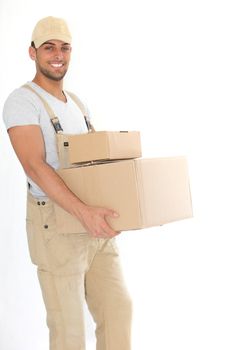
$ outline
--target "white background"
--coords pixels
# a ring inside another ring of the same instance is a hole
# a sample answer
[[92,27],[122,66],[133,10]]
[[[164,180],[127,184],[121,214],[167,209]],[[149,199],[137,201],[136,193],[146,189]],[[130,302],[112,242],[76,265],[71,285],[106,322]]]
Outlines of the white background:
[[[232,153],[233,149],[231,120],[232,116],[233,70],[233,27],[231,1],[145,0],[88,0],[64,1],[0,0],[0,108],[10,91],[34,77],[34,64],[29,58],[27,52],[33,27],[40,18],[50,15],[64,17],[70,25],[73,35],[73,56],[65,87],[77,93],[87,102],[92,113],[94,124],[98,130],[141,130],[143,157],[186,155],[188,159],[194,211],[194,218],[155,228],[139,231],[122,233],[119,239],[123,268],[134,303],[133,350],[233,350],[233,290],[232,275],[233,269],[232,206],[233,190]],[[48,349],[48,334],[45,322],[45,312],[34,266],[30,262],[27,247],[24,219],[25,213],[25,179],[23,171],[12,150],[2,121],[0,121],[0,204],[1,208],[0,237],[0,348],[4,350],[37,350]],[[87,313],[87,350],[94,350],[94,325]]]

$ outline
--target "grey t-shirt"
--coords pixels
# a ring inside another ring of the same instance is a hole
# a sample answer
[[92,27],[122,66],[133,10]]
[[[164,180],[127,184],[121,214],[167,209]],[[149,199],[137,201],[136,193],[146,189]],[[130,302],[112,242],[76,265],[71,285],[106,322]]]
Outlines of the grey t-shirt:
[[[4,105],[3,112],[3,118],[7,129],[8,129],[14,126],[33,125],[40,125],[45,142],[46,162],[55,169],[59,169],[59,162],[56,143],[56,135],[48,114],[45,109],[44,105],[38,96],[31,91],[23,87],[20,87],[12,92],[7,99]],[[58,99],[50,94],[33,82],[28,82],[27,84],[37,91],[47,102],[59,120],[65,134],[79,134],[87,132],[87,127],[82,113],[75,102],[71,99],[69,95],[65,93],[67,99],[66,103]],[[33,196],[40,199],[42,198],[46,198],[46,194],[29,178],[27,178],[28,182],[30,185],[30,191]]]

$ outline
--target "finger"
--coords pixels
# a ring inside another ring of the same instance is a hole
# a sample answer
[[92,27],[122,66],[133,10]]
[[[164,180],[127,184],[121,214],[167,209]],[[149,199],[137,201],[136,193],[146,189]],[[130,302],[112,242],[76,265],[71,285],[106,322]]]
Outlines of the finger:
[[114,236],[116,235],[116,231],[114,231],[105,221],[102,227],[103,232],[108,236]]
[[109,216],[114,218],[118,218],[119,216],[119,214],[113,210],[109,209],[104,209],[104,214],[105,216]]
[[92,233],[91,233],[93,237],[98,238],[106,238],[110,237],[110,232],[108,231],[112,231],[114,232],[110,227],[109,228],[105,222],[101,222],[103,223],[99,226],[99,228],[92,231]]

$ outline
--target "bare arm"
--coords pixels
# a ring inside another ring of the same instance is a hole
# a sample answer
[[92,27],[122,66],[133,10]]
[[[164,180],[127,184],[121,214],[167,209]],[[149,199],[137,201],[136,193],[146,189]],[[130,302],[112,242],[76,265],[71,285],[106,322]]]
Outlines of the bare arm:
[[18,158],[22,165],[26,174],[46,193],[49,198],[78,219],[79,219],[87,231],[95,237],[100,237],[113,236],[117,234],[107,223],[105,219],[106,216],[117,217],[118,215],[113,211],[108,209],[92,207],[85,204],[70,190],[54,170],[54,169],[45,162],[45,150],[43,137],[40,127],[36,125],[28,125],[26,126],[18,126],[10,128],[8,131],[12,145]]

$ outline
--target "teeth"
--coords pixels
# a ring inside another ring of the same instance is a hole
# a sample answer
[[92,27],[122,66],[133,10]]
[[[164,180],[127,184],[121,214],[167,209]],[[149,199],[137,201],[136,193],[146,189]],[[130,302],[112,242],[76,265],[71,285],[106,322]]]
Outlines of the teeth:
[[50,65],[56,68],[62,67],[62,64],[52,64]]

